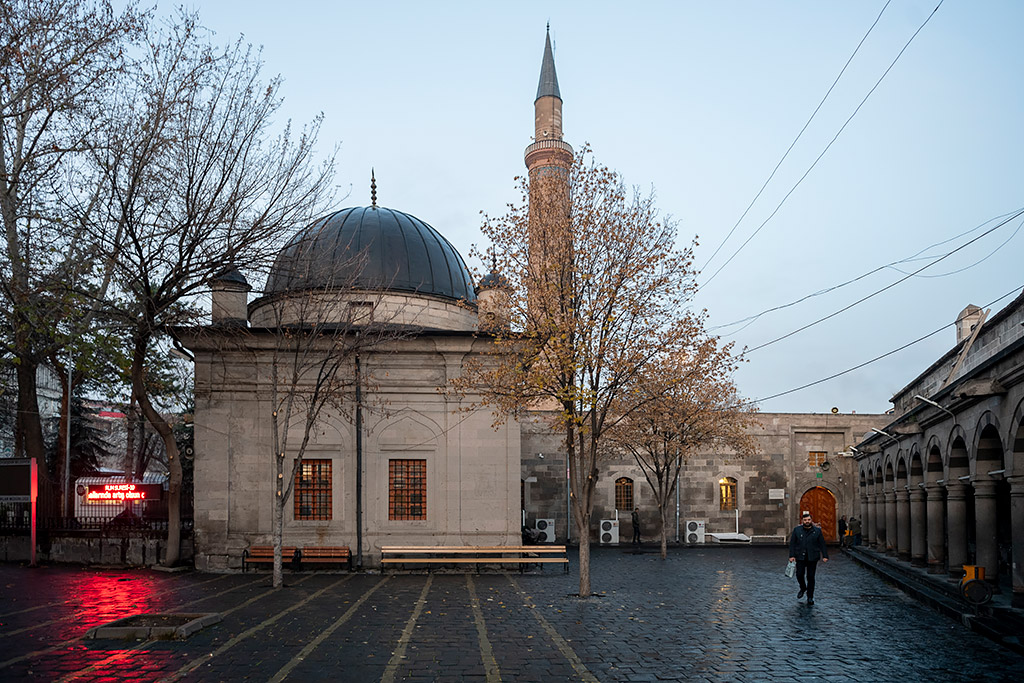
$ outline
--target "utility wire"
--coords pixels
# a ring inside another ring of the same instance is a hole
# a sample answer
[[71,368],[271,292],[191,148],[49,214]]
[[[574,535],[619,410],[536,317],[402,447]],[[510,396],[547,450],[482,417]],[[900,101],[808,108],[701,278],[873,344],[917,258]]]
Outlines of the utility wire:
[[747,354],[774,344],[818,324],[834,317],[896,286],[958,252],[1008,223],[1024,214],[1023,208],[1011,216],[983,233],[944,255],[882,288],[838,310],[786,334],[747,350],[743,353]]
[[787,193],[772,212],[759,226],[721,266],[704,282],[702,286],[708,285],[743,249],[779,211],[789,198],[802,183],[831,147],[892,69],[916,37],[939,9],[945,0],[940,0],[940,2],[910,38],[889,66],[883,73],[861,101],[832,139],[807,170]]
[[727,242],[774,177],[779,169],[811,123],[839,81],[865,41],[878,23],[892,0],[888,0],[885,4],[873,23],[862,38],[833,82],[819,103],[761,187],[732,228],[700,270],[703,271],[714,259]]
[[[897,348],[845,370],[795,388],[757,399],[743,402],[743,405],[752,405],[794,393],[810,387],[815,386],[855,371],[901,351],[933,336],[947,329],[952,323],[948,323],[935,330]],[[1022,289],[1022,285],[1019,285],[1010,291],[982,307],[987,308],[1012,295]]]
[[[840,289],[886,269],[892,269],[902,274],[908,274],[895,266],[902,264],[939,258],[935,256],[920,257],[922,254],[934,248],[948,243],[977,231],[992,222],[1011,216],[1010,221],[1014,212],[1010,212],[989,219],[971,229],[949,238],[932,244],[920,250],[911,256],[876,267],[871,270],[839,284],[828,287],[806,295],[793,301],[766,309],[760,312],[732,322],[710,327],[707,331],[716,331],[746,323],[731,334],[740,332],[766,314],[792,307],[805,301]],[[1023,220],[1014,232],[1001,244],[986,256],[973,264],[947,273],[932,275],[919,275],[923,278],[933,278],[942,277],[958,273],[971,268],[986,260],[1003,248],[1020,230],[1024,224]]]

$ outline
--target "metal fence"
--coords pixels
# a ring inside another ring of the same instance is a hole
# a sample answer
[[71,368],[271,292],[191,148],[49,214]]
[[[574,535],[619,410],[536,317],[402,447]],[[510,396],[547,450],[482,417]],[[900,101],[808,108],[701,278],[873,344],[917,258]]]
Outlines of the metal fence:
[[[136,535],[165,536],[168,528],[168,520],[165,507],[156,515],[123,514],[116,516],[74,516],[70,517],[50,516],[40,517],[37,521],[37,532],[46,532],[53,535],[78,534],[113,536],[131,536]],[[0,535],[29,535],[31,528],[31,512],[29,503],[17,503],[5,502],[0,504]],[[193,528],[193,519],[191,515],[183,515],[181,519],[181,527],[183,535],[190,534]]]

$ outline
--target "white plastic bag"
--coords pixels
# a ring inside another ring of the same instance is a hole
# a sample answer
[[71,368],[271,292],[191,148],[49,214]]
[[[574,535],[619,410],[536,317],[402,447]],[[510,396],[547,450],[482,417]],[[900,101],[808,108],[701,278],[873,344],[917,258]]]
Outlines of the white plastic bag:
[[785,575],[789,578],[793,578],[795,574],[796,563],[795,560],[790,560],[787,564],[785,571]]

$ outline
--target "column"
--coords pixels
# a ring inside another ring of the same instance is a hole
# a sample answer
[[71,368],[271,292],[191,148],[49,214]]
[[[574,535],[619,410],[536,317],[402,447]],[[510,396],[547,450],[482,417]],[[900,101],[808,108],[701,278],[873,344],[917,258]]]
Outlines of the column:
[[927,567],[927,538],[926,501],[926,492],[920,485],[913,485],[909,492],[910,530],[911,535],[910,544],[910,560],[912,565],[916,567]]
[[860,497],[860,513],[859,517],[861,522],[861,543],[864,547],[870,545],[870,505],[867,493],[862,491]]
[[972,478],[975,494],[976,548],[976,564],[985,568],[986,579],[994,584],[997,580],[998,562],[997,528],[996,509],[996,481],[985,477]]
[[886,548],[886,515],[885,496],[881,493],[871,495],[871,548],[877,548],[884,551]]
[[895,555],[897,551],[897,508],[895,491],[890,490],[884,493],[885,532],[885,552],[889,555]]
[[906,486],[899,488],[895,493],[896,501],[897,525],[897,543],[898,559],[909,562],[911,554],[911,521],[909,497],[909,492]]
[[963,565],[967,560],[966,528],[966,488],[958,481],[954,481],[947,484],[947,521],[946,525],[948,542],[948,573],[953,578],[961,578],[963,574]]
[[1024,607],[1024,476],[1012,476],[1007,478],[1010,484],[1012,551],[1012,580],[1013,598],[1012,603],[1014,607]]
[[927,500],[927,560],[928,572],[934,574],[940,574],[945,572],[945,523],[946,513],[944,495],[944,488],[941,484],[933,482],[925,484],[925,492]]

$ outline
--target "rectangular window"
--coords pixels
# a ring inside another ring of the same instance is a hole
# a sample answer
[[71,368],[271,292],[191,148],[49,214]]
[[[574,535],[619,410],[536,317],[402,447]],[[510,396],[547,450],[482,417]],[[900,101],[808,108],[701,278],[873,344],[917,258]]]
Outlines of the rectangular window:
[[720,479],[720,510],[725,511],[737,509],[737,482],[734,478],[728,477]]
[[389,520],[426,520],[426,460],[421,459],[389,460]]
[[309,460],[305,459],[300,462],[296,476],[294,488],[294,520],[332,520],[332,461],[327,459],[319,460]]
[[362,301],[354,301],[349,303],[348,309],[349,323],[356,325],[367,325],[374,322],[374,306],[372,302]]
[[810,451],[809,454],[809,467],[817,467],[827,460],[827,452]]
[[632,511],[634,507],[633,494],[633,481],[628,478],[624,477],[616,480],[615,485],[615,492],[616,508],[620,510],[625,510]]

